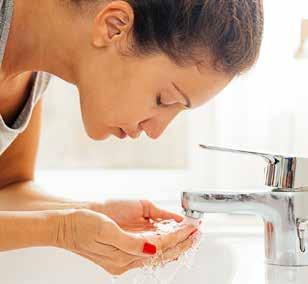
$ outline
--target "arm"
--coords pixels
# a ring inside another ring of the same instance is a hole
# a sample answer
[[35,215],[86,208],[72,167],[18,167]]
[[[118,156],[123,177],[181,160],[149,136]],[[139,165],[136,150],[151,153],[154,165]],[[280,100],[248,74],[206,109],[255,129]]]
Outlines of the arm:
[[174,219],[179,222],[183,220],[183,217],[176,214],[159,208],[149,201],[143,201],[139,200],[131,201],[124,200],[114,201],[108,200],[102,203],[90,202],[77,202],[44,194],[33,181],[35,164],[35,159],[38,145],[40,125],[41,109],[41,101],[35,108],[30,122],[28,128],[16,140],[4,154],[0,158],[0,211],[37,211],[67,209],[77,209],[81,208],[88,209],[107,215],[125,229],[137,229],[134,227],[143,228],[150,225],[149,217],[155,220],[159,218],[164,219]]
[[60,211],[29,212],[6,212],[2,211],[0,214],[0,252],[5,251],[30,247],[43,246],[56,246],[57,240],[57,234],[60,217]]
[[60,209],[73,208],[87,208],[87,203],[82,203],[49,196],[41,192],[38,187],[33,181],[34,177],[35,165],[40,132],[42,103],[40,100],[34,109],[31,119],[27,128],[0,157],[0,211],[34,211]]
[[22,182],[13,183],[1,189],[0,190],[0,211],[35,211],[50,210],[73,209],[90,209],[92,203],[88,202],[78,202],[66,199],[45,194],[41,191],[39,186],[35,182],[31,181],[26,181]]

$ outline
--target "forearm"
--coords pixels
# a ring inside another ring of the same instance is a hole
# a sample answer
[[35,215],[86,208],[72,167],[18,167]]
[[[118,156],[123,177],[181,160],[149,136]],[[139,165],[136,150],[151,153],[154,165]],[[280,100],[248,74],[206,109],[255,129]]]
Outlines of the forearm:
[[20,183],[15,183],[0,189],[0,211],[39,211],[48,210],[69,209],[73,208],[77,209],[82,208],[89,208],[90,206],[88,202],[76,202],[71,200],[58,197],[51,196],[44,193],[39,189],[38,185],[33,182],[22,182]]
[[57,242],[57,234],[63,212],[59,211],[46,211],[24,212],[4,211],[0,212],[0,251],[5,251],[30,247],[47,246],[56,246]]

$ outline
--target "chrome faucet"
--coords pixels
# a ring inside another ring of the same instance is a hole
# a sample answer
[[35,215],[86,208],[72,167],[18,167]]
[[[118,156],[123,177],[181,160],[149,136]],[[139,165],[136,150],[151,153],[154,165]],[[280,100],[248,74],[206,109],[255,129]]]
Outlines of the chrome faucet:
[[200,218],[206,213],[218,213],[249,214],[259,216],[264,219],[265,237],[265,249],[266,261],[268,264],[285,266],[308,266],[308,158],[301,158],[267,154],[200,145],[201,149],[220,151],[232,153],[247,154],[263,158],[266,162],[266,169],[265,186],[262,190],[252,193],[233,193],[213,191],[214,192],[206,192],[203,190],[195,190],[182,192],[182,205],[185,215],[194,218]]

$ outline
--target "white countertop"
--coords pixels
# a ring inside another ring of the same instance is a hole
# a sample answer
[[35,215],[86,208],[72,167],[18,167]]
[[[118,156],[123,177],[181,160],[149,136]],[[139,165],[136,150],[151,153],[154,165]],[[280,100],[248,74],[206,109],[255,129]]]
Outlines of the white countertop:
[[[205,215],[203,224],[204,238],[197,253],[191,269],[181,269],[170,284],[198,283],[222,284],[307,284],[295,278],[308,276],[306,268],[300,268],[288,270],[278,267],[268,267],[264,263],[263,225],[261,221],[252,217],[216,215]],[[78,200],[103,200],[107,198],[147,198],[170,211],[181,212],[180,199],[180,190],[178,186],[185,183],[185,172],[178,171],[174,172],[125,171],[96,171],[46,172],[42,171],[37,173],[37,180],[47,192]],[[10,284],[54,284],[71,283],[78,284],[89,283],[94,284],[111,283],[111,278],[104,270],[82,258],[65,251],[51,248],[36,248],[0,253],[0,265],[1,283]],[[132,284],[137,271],[133,270],[124,275],[114,283]],[[173,263],[161,271],[162,277],[168,275],[177,268],[177,264]]]

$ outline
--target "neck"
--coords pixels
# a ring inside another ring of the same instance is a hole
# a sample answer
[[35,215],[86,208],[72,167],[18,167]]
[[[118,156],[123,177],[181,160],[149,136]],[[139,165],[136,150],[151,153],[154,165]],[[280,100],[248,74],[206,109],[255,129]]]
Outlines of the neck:
[[44,71],[55,75],[68,82],[76,83],[77,78],[75,70],[78,70],[77,66],[74,66],[74,62],[78,63],[78,56],[75,51],[78,44],[78,38],[73,36],[73,25],[62,7],[56,7],[55,0],[31,0],[31,2],[22,0],[14,0],[14,10],[7,44],[1,68],[1,79],[7,80],[27,71]]

